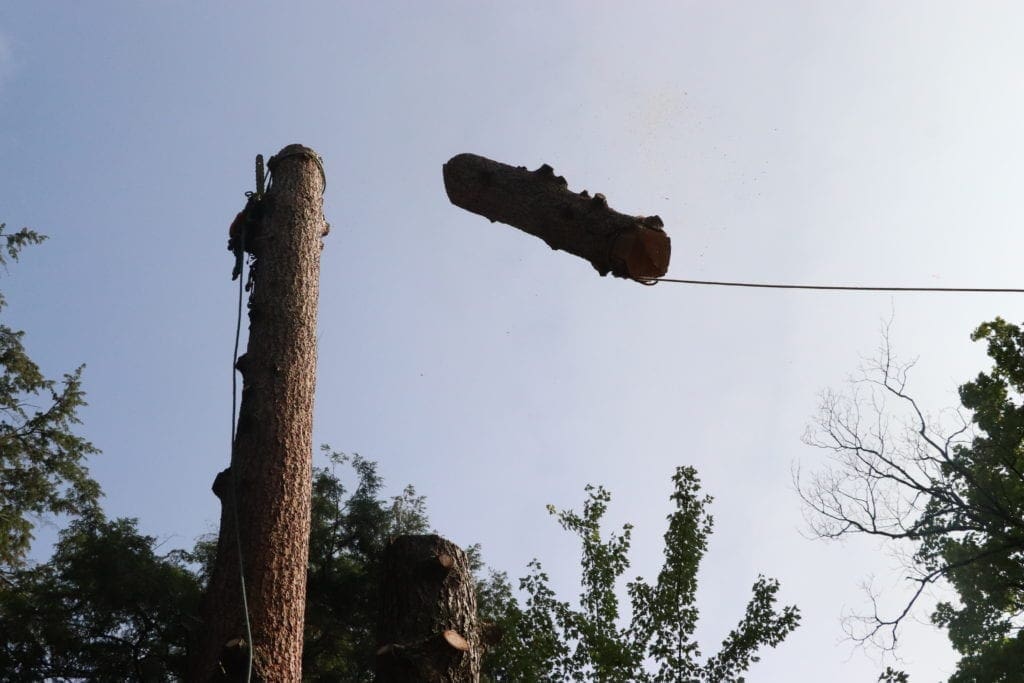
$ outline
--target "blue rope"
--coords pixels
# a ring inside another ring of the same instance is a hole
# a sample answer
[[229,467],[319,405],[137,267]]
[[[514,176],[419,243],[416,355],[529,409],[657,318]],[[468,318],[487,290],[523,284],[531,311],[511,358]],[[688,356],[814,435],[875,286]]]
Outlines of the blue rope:
[[[237,365],[243,307],[245,276],[239,271],[239,287],[232,366],[231,458],[230,471],[232,508],[242,601],[247,641],[247,667],[246,682],[250,683],[252,679],[254,645],[252,637],[251,622],[248,604],[237,500],[237,484],[238,469],[235,459],[237,399]],[[263,162],[262,155],[257,155],[257,202],[262,199],[263,187]],[[241,254],[243,269],[245,257],[245,237],[247,225],[243,225],[238,236],[239,244],[238,248]]]

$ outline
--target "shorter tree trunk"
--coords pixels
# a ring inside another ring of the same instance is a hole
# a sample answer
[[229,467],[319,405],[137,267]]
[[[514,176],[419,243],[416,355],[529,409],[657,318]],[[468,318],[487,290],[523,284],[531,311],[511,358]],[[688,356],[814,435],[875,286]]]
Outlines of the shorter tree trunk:
[[475,586],[465,553],[458,546],[436,535],[406,535],[397,537],[385,551],[382,562],[381,601],[376,669],[378,683],[475,683],[479,680],[482,655],[480,628],[477,622]]

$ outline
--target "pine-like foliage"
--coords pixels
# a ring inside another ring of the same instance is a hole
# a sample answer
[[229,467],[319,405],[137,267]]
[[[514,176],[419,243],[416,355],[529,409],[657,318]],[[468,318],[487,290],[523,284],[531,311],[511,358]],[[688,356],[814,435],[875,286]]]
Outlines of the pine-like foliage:
[[199,582],[186,563],[188,556],[178,550],[162,557],[156,553],[157,539],[138,533],[136,519],[107,520],[96,510],[72,522],[61,534],[53,556],[46,564],[12,571],[6,584],[0,586],[0,670],[4,681],[82,680],[97,681],[159,681],[180,679],[190,639],[194,634],[199,597]]
[[[85,403],[81,383],[82,367],[64,375],[60,382],[46,378],[27,353],[23,345],[24,334],[0,322],[0,573],[20,566],[31,544],[35,517],[48,514],[75,515],[94,510],[100,494],[100,487],[89,475],[85,459],[97,451],[89,442],[74,433],[73,428],[79,423],[78,411]],[[16,261],[23,246],[41,243],[44,237],[26,228],[12,234],[4,234],[4,225],[0,223],[0,267],[6,272],[7,259]],[[0,293],[0,315],[6,301]]]

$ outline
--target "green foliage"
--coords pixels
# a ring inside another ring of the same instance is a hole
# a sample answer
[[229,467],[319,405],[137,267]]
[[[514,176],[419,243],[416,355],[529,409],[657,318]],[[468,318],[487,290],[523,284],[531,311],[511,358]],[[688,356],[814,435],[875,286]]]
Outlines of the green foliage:
[[[886,347],[872,374],[864,381],[871,390],[868,401],[826,404],[816,444],[834,451],[839,466],[803,489],[803,497],[817,517],[816,530],[826,538],[861,533],[913,544],[907,576],[918,585],[909,603],[893,617],[868,616],[867,638],[884,632],[889,648],[895,645],[898,626],[928,586],[942,581],[956,590],[956,599],[939,602],[932,615],[932,622],[944,628],[961,659],[951,681],[1018,681],[1024,666],[1024,639],[1021,618],[1024,611],[1024,335],[1020,327],[998,318],[977,328],[971,339],[985,341],[994,366],[960,388],[960,398],[971,419],[943,429],[924,413],[906,391],[908,366],[897,365]],[[888,416],[879,408],[887,396],[906,408],[902,440],[893,439]],[[877,420],[859,419],[867,404],[877,413]]]
[[990,642],[964,655],[958,663],[957,670],[949,679],[950,683],[1015,683],[1021,680],[1022,663],[1024,663],[1024,636],[1019,631],[1013,636]]
[[[82,366],[63,376],[62,382],[47,379],[25,351],[23,344],[24,333],[0,324],[0,571],[20,565],[31,543],[34,517],[45,514],[82,514],[94,509],[100,493],[99,485],[89,476],[85,461],[86,457],[98,452],[90,443],[73,433],[73,426],[79,423],[77,412],[85,403],[81,383]],[[6,266],[4,255],[16,261],[23,246],[42,242],[45,238],[27,229],[11,234],[3,234],[4,226],[0,223],[0,266]],[[6,302],[0,294],[0,313]]]
[[[629,527],[603,541],[599,525],[611,497],[603,488],[589,487],[583,513],[550,511],[583,542],[583,591],[578,610],[556,598],[538,561],[521,583],[527,601],[521,606],[505,574],[492,571],[478,582],[478,610],[481,621],[494,623],[504,634],[503,640],[484,655],[484,681],[738,681],[763,645],[777,646],[800,619],[794,606],[775,612],[778,583],[759,577],[745,617],[724,642],[719,654],[699,663],[700,651],[692,637],[696,622],[696,573],[712,524],[693,469],[683,468],[676,473],[675,512],[669,516],[664,567],[654,587],[639,579],[627,586],[633,605],[633,622],[620,628],[616,582],[628,567]],[[134,520],[107,520],[94,510],[64,529],[52,560],[34,568],[16,568],[0,586],[0,631],[6,635],[0,650],[0,668],[10,680],[180,680],[196,625],[200,595],[212,560],[213,539],[202,539],[189,554],[178,550],[157,556],[155,539],[139,534]],[[428,532],[425,501],[411,486],[392,498],[381,497],[383,482],[374,463],[359,456],[336,453],[324,448],[331,466],[314,470],[303,677],[309,681],[373,681],[379,561],[388,540],[397,534]],[[478,545],[466,549],[473,572],[484,573]],[[355,483],[348,489],[337,468],[351,467]]]
[[664,565],[654,586],[639,578],[626,586],[633,612],[629,626],[621,626],[616,583],[628,567],[631,527],[626,524],[621,533],[602,540],[599,526],[611,497],[603,487],[588,487],[582,514],[549,508],[564,529],[575,534],[582,543],[582,591],[577,609],[556,597],[549,585],[549,578],[538,561],[530,563],[531,573],[519,583],[527,597],[523,609],[508,602],[505,592],[496,601],[506,606],[500,616],[511,632],[492,655],[490,676],[493,681],[635,681],[640,682],[739,681],[764,645],[777,646],[799,623],[799,609],[790,605],[776,612],[777,582],[759,576],[743,619],[724,641],[719,653],[703,661],[698,643],[692,638],[699,617],[696,605],[696,575],[712,529],[712,519],[707,510],[712,498],[700,495],[699,481],[693,468],[682,467],[673,476],[675,511],[668,516],[669,528],[665,535]]
[[885,671],[881,674],[877,680],[882,683],[909,683],[909,677],[905,672],[896,670],[891,667],[887,667]]
[[506,573],[492,570],[488,570],[485,577],[481,576],[483,570],[482,566],[471,566],[478,575],[477,588],[477,605],[478,617],[481,623],[493,625],[503,637],[496,647],[489,647],[485,650],[482,666],[482,679],[484,683],[509,680],[507,672],[517,670],[518,663],[531,656],[529,648],[537,643],[529,643],[518,637],[521,628],[520,623],[523,618],[523,614]]
[[[480,620],[496,624],[506,637],[485,655],[484,681],[738,681],[764,645],[776,646],[799,622],[796,607],[775,611],[778,583],[759,577],[745,617],[724,642],[719,654],[700,663],[700,650],[692,638],[698,615],[695,606],[696,572],[712,528],[694,471],[683,467],[676,474],[675,511],[669,518],[664,567],[654,587],[638,579],[627,587],[633,604],[633,622],[620,628],[616,582],[628,567],[629,529],[602,541],[599,525],[611,496],[604,489],[589,487],[583,513],[552,511],[563,526],[583,541],[583,589],[579,610],[556,598],[539,563],[521,583],[527,601],[520,605],[505,574],[492,572],[477,584]],[[80,678],[95,680],[180,680],[210,558],[211,540],[202,540],[191,553],[156,554],[154,538],[139,535],[134,520],[106,521],[98,511],[75,521],[63,532],[52,560],[36,568],[16,570],[0,589],[0,631],[8,636],[0,654],[0,667],[13,681]],[[382,481],[372,461],[328,451],[331,467],[315,469],[303,676],[310,681],[372,681],[379,559],[389,538],[402,533],[425,533],[428,529],[424,499],[410,487],[391,499],[381,498]],[[349,492],[336,470],[341,464],[352,468],[356,482]],[[478,546],[467,549],[473,571],[484,571]]]
[[[173,551],[158,557],[154,538],[138,534],[135,520],[107,521],[95,510],[64,529],[52,560],[35,568],[17,568],[0,587],[0,633],[5,634],[0,649],[0,667],[4,680],[29,681],[71,679],[133,681],[182,680],[188,646],[196,628],[199,600],[212,563],[215,539],[200,539],[192,552]],[[427,531],[425,500],[410,486],[393,498],[381,498],[382,481],[372,461],[325,450],[332,466],[314,469],[312,528],[308,580],[304,672],[307,681],[373,681],[378,560],[390,536]],[[351,466],[356,481],[351,492],[346,489],[336,467]]]
[[1024,635],[1021,631],[1020,616],[1024,610],[1024,407],[1020,404],[1024,389],[1024,334],[1020,327],[999,319],[979,326],[971,338],[986,341],[994,367],[960,388],[961,403],[972,412],[978,432],[969,445],[958,446],[946,466],[948,490],[945,501],[933,496],[926,508],[929,534],[924,536],[916,558],[924,567],[940,570],[958,594],[957,602],[940,602],[932,618],[936,624],[946,627],[953,645],[964,657],[952,681],[1017,681],[1024,666]]
[[45,241],[46,237],[27,228],[23,228],[16,233],[8,234],[3,234],[7,224],[0,223],[0,236],[3,240],[3,244],[0,248],[0,266],[6,266],[6,260],[2,252],[6,252],[8,258],[14,261],[18,260],[21,249],[28,245],[39,244]]
[[135,519],[107,520],[97,511],[74,521],[62,532],[51,561],[35,568],[15,570],[0,590],[0,632],[5,633],[0,646],[0,669],[8,681],[74,680],[151,681],[181,677],[200,596],[200,583],[185,565],[180,553],[157,556],[155,539],[138,533]]

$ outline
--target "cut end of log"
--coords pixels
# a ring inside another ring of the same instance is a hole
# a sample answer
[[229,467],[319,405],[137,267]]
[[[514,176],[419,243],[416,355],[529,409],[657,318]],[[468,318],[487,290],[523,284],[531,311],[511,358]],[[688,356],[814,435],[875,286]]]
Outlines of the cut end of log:
[[451,629],[443,631],[441,635],[443,639],[451,648],[461,652],[468,652],[470,649],[470,644],[465,638],[456,631]]
[[[446,193],[449,199],[454,205],[459,206],[461,197],[459,191],[465,185],[477,184],[482,187],[489,187],[493,181],[493,172],[486,167],[481,168],[480,160],[489,161],[477,155],[466,153],[461,153],[453,157],[441,167]],[[472,176],[470,169],[476,170],[476,178]]]
[[454,566],[455,562],[454,558],[450,555],[442,553],[442,554],[437,555],[437,559],[439,566],[445,570],[450,570]]
[[643,227],[624,234],[618,239],[613,248],[613,257],[625,266],[624,276],[640,280],[663,277],[667,272],[671,253],[671,242],[669,236],[658,227],[647,227],[649,221],[658,217],[651,217],[642,221]]
[[273,171],[273,166],[283,157],[294,155],[301,155],[319,158],[319,156],[315,150],[300,143],[293,143],[285,146],[275,155],[268,160],[267,164]]

